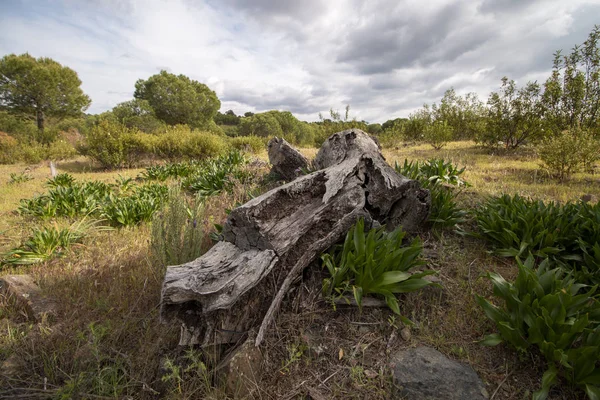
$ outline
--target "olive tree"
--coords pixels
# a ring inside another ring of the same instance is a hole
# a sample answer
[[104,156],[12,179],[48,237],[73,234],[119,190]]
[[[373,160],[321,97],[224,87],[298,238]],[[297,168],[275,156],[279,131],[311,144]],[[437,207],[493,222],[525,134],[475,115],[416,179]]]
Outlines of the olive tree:
[[80,115],[91,105],[91,100],[80,88],[82,82],[75,71],[49,58],[43,57],[37,59],[27,53],[20,55],[11,54],[3,57],[0,61],[0,108],[14,114],[24,114],[35,118],[39,131],[43,132],[47,116],[61,118]]
[[549,129],[555,134],[567,129],[576,129],[581,128],[594,130],[600,128],[600,51],[598,44],[600,37],[600,26],[596,25],[590,33],[586,41],[581,45],[575,46],[569,55],[563,56],[560,51],[555,52],[552,74],[545,83],[545,89],[543,97],[545,108],[545,118]]
[[514,80],[503,77],[500,91],[491,93],[488,102],[488,115],[486,128],[478,138],[478,142],[487,147],[494,147],[503,146],[507,149],[514,149],[526,142],[535,142],[541,140],[544,135],[542,115],[543,115],[543,105],[541,99],[541,89],[538,83],[530,82],[524,87],[518,88]]

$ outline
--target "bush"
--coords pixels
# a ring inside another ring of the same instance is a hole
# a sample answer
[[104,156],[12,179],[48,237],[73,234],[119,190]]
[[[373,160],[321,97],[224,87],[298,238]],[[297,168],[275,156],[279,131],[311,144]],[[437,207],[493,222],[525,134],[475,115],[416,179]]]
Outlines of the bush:
[[518,350],[524,352],[532,346],[536,347],[546,359],[548,365],[543,377],[541,389],[533,395],[533,399],[545,399],[550,389],[556,382],[559,375],[585,390],[590,399],[597,399],[600,394],[599,364],[600,356],[600,302],[594,296],[597,286],[590,288],[577,283],[559,269],[549,269],[550,261],[545,259],[535,271],[534,259],[531,255],[523,264],[517,259],[519,273],[514,283],[509,283],[498,274],[488,273],[487,277],[492,281],[494,288],[494,295],[504,302],[503,307],[497,307],[478,295],[476,299],[487,315],[496,325],[500,333],[491,335],[485,339],[484,344],[493,345],[506,341]]
[[132,131],[119,123],[107,120],[103,120],[97,125],[92,128],[86,137],[84,143],[80,145],[80,149],[81,153],[91,158],[105,168],[117,168],[122,166],[126,161],[126,154],[123,147],[123,136],[132,133]]
[[29,143],[20,143],[18,153],[20,157],[17,158],[27,163],[34,164],[39,163],[46,158],[46,148],[42,144],[35,142]]
[[76,149],[70,143],[65,140],[60,139],[49,144],[46,148],[44,160],[45,159],[57,161],[66,160],[76,157],[78,153]]
[[453,129],[448,125],[446,121],[435,121],[432,123],[426,125],[424,132],[424,137],[425,141],[431,145],[437,150],[439,150],[452,140],[453,134]]
[[21,172],[23,173],[10,173],[10,178],[8,182],[8,184],[18,184],[26,182],[35,179],[28,174],[29,173],[25,173]]
[[[366,234],[364,230],[364,220],[360,219],[348,232],[343,246],[335,246],[331,253],[322,254],[321,258],[330,275],[323,283],[323,293],[327,296],[340,297],[351,291],[358,306],[361,306],[363,297],[369,294],[376,294],[384,297],[387,304],[394,313],[400,315],[398,300],[394,294],[411,292],[433,284],[422,277],[435,273],[432,271],[426,271],[415,273],[408,271],[425,263],[420,258],[422,247],[420,240],[416,238],[407,245],[403,246],[405,234],[400,226],[392,232],[387,232],[384,227],[372,229]],[[400,316],[404,322],[411,323],[407,318]]]
[[168,265],[179,265],[193,260],[201,256],[205,250],[202,245],[204,237],[204,213],[203,202],[199,199],[191,201],[176,187],[171,189],[164,209],[153,219],[150,251],[152,260],[156,267],[163,271]]
[[243,136],[278,137],[282,137],[283,133],[284,133],[280,124],[276,116],[270,113],[261,113],[248,117],[242,118],[239,128],[239,134]]
[[266,143],[265,139],[257,136],[241,136],[239,137],[231,138],[230,143],[233,148],[239,150],[254,153],[258,153],[266,149]]
[[169,128],[163,133],[157,136],[156,141],[156,154],[161,157],[169,160],[200,159],[218,156],[226,152],[228,146],[224,137],[204,132],[192,131],[186,125],[178,125]]
[[560,180],[564,180],[574,173],[584,169],[588,170],[593,170],[593,164],[600,159],[600,140],[596,139],[590,132],[576,128],[578,129],[566,130],[557,135],[545,141],[539,146],[538,151],[540,157],[546,168],[549,172]]
[[226,152],[228,148],[228,144],[223,137],[203,132],[194,132],[186,143],[184,157],[190,159],[202,159],[220,156]]
[[36,124],[32,121],[27,119],[23,119],[16,116],[5,111],[0,111],[0,131],[8,133],[19,141],[27,142],[34,140],[38,135],[39,131]]
[[16,162],[17,157],[18,141],[13,137],[4,132],[0,132],[0,164],[10,164]]
[[464,173],[465,168],[460,169],[450,162],[447,162],[442,159],[431,159],[424,162],[409,162],[405,160],[403,166],[395,162],[395,169],[398,173],[411,179],[418,180],[422,186],[430,191],[432,206],[429,221],[436,228],[453,227],[465,221],[466,212],[458,207],[455,198],[460,193],[455,190],[460,187],[468,186],[468,183],[459,176]]
[[288,136],[291,142],[292,143],[301,146],[312,146],[314,142],[315,138],[315,133],[311,125],[307,123],[303,122],[299,122],[295,125],[291,135],[283,135],[287,138]]
[[182,162],[178,163],[174,163],[162,165],[159,165],[148,167],[140,174],[138,178],[144,180],[152,180],[165,181],[170,178],[176,179],[188,177],[198,169],[198,163],[188,162]]

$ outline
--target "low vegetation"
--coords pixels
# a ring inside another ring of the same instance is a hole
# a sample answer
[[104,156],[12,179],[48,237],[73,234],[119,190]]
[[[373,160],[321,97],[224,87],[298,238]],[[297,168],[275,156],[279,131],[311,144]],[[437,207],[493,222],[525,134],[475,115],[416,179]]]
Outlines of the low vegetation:
[[[265,350],[272,360],[264,365],[286,379],[265,378],[260,384],[267,393],[285,394],[313,369],[323,379],[340,370],[323,388],[333,397],[385,398],[391,389],[384,358],[387,340],[409,326],[413,336],[409,343],[430,345],[472,364],[493,393],[498,385],[507,388],[499,398],[523,397],[528,391],[541,397],[573,399],[596,390],[592,371],[599,370],[592,360],[597,329],[597,295],[589,285],[596,285],[600,257],[598,205],[576,200],[584,194],[599,196],[586,182],[598,178],[582,172],[573,176],[568,187],[549,179],[537,179],[529,172],[520,175],[521,169],[537,169],[535,154],[490,156],[468,142],[450,143],[438,153],[418,144],[385,152],[401,174],[416,179],[431,190],[433,204],[432,225],[436,234],[408,238],[402,231],[366,230],[362,221],[349,232],[346,241],[322,256],[324,269],[317,274],[325,301],[311,303],[308,314],[297,314],[290,303],[277,319],[278,335],[266,339]],[[3,268],[6,273],[27,270],[42,284],[43,290],[71,309],[59,317],[68,328],[38,338],[27,324],[12,321],[20,311],[7,307],[9,337],[2,340],[2,360],[16,354],[23,360],[19,381],[3,381],[3,388],[27,387],[39,390],[45,376],[54,396],[94,395],[99,396],[171,396],[187,398],[213,395],[222,389],[200,351],[183,355],[175,353],[178,332],[160,324],[156,312],[165,266],[189,261],[204,253],[219,237],[219,227],[228,210],[269,188],[270,180],[248,163],[248,154],[230,152],[202,161],[185,160],[132,170],[63,173],[45,180],[45,168],[7,169],[8,173],[28,175],[27,180],[2,187],[8,201],[2,211],[9,225],[3,225]],[[588,324],[566,342],[548,337],[538,341],[526,321],[511,309],[529,304],[536,321],[552,312],[550,298],[568,295],[576,302],[589,299],[540,331],[565,333],[585,319]],[[326,320],[334,321],[325,340],[336,351],[332,358],[313,355],[314,345],[304,332],[316,310]],[[352,349],[365,333],[349,321],[372,326],[367,336],[382,343],[355,353]],[[371,296],[386,302],[390,309],[346,309],[347,302],[361,303]],[[552,280],[536,302],[530,286],[539,281],[544,287]],[[493,356],[479,341],[488,336],[484,343],[495,344]],[[564,357],[549,350],[553,339]],[[518,353],[539,360],[532,364],[519,358]],[[492,290],[504,304],[493,305]],[[152,354],[138,346],[140,336]],[[546,201],[528,199],[538,192]],[[522,194],[509,196],[500,193],[512,190]],[[77,161],[72,168],[91,168]],[[495,318],[493,327],[485,319],[491,314]],[[505,232],[498,241],[492,231]],[[477,275],[489,276],[490,286]],[[485,253],[487,244],[497,257]],[[517,381],[504,380],[510,372]],[[494,170],[499,160],[506,166]],[[303,150],[309,158],[315,151]]]
[[385,227],[374,228],[365,233],[364,222],[362,218],[347,234],[344,244],[334,248],[331,253],[322,254],[321,258],[331,277],[324,280],[323,285],[323,293],[334,298],[342,298],[348,293],[352,293],[356,304],[362,309],[362,298],[369,295],[379,295],[384,298],[388,307],[406,323],[411,322],[400,314],[400,309],[396,294],[412,292],[433,284],[423,277],[436,273],[433,271],[408,271],[425,263],[420,257],[422,246],[420,240],[416,238],[406,245],[403,242],[406,235],[400,227],[392,232],[386,232]]
[[487,274],[494,287],[494,295],[504,302],[502,307],[495,306],[480,296],[476,298],[487,315],[496,325],[500,333],[488,336],[483,343],[495,345],[505,341],[522,353],[526,353],[531,347],[535,347],[548,363],[542,379],[541,389],[532,394],[534,399],[542,400],[547,398],[552,387],[562,378],[584,390],[590,400],[597,399],[600,395],[600,371],[597,364],[600,357],[600,301],[596,295],[597,285],[592,287],[582,284],[559,268],[552,269],[550,259],[545,259],[537,268],[532,255],[523,263],[517,259],[518,276],[512,283],[505,280],[502,276],[492,273]]

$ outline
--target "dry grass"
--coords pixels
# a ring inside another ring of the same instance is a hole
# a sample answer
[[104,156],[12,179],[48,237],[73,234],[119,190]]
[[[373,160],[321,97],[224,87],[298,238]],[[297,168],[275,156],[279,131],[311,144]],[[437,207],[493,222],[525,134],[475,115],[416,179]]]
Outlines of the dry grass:
[[[211,376],[186,372],[185,380],[161,379],[172,372],[165,368],[164,359],[184,360],[183,351],[177,348],[179,329],[160,324],[158,316],[162,271],[149,261],[150,226],[143,225],[135,228],[96,233],[66,257],[37,265],[4,270],[0,274],[31,273],[46,293],[59,301],[58,324],[31,324],[8,299],[0,299],[0,361],[17,360],[17,373],[0,378],[0,399],[23,395],[27,398],[70,397],[78,389],[82,398],[206,398],[224,398],[219,389],[210,388]],[[524,359],[507,347],[486,348],[477,343],[493,328],[474,301],[474,294],[490,295],[489,283],[479,276],[490,269],[508,278],[515,274],[514,265],[487,253],[481,243],[449,232],[437,236],[424,235],[425,255],[429,267],[438,271],[444,289],[429,289],[402,297],[401,309],[415,324],[407,341],[401,338],[402,324],[386,309],[366,309],[361,315],[355,308],[339,307],[335,310],[319,295],[323,272],[316,266],[307,271],[303,281],[291,291],[263,347],[265,373],[253,397],[263,399],[302,399],[320,393],[324,398],[387,399],[392,387],[390,358],[394,351],[419,345],[433,346],[450,357],[471,364],[482,378],[494,399],[522,399],[539,387],[543,367],[536,357]],[[562,185],[540,173],[538,160],[528,151],[513,155],[491,155],[473,147],[470,142],[456,142],[437,152],[424,145],[402,147],[383,151],[388,162],[441,157],[467,167],[465,177],[472,185],[464,200],[467,204],[489,194],[515,193],[560,201],[572,201],[587,193],[600,198],[600,177],[581,173]],[[33,181],[7,186],[10,172],[24,172],[26,165],[0,166],[0,252],[18,243],[35,222],[14,214],[20,200],[42,192],[50,169],[45,165],[29,167]],[[111,181],[119,174],[133,178],[141,170],[97,171],[83,158],[59,165],[59,171],[72,173],[78,180],[93,179]],[[247,191],[239,189],[233,194],[212,198],[205,207],[205,231],[224,220],[225,209],[247,200]],[[563,387],[550,394],[552,399],[577,399],[581,395]],[[316,149],[301,149],[311,159],[316,153]]]

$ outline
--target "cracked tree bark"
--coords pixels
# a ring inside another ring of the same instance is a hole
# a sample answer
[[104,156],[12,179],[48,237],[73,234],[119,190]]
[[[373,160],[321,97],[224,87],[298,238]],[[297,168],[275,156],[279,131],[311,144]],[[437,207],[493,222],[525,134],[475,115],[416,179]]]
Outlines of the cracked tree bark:
[[320,169],[270,191],[233,210],[230,214],[223,228],[224,241],[220,242],[200,258],[184,265],[168,267],[162,289],[161,316],[164,322],[181,322],[183,327],[180,345],[238,342],[249,330],[261,326],[255,342],[258,346],[290,286],[305,267],[333,244],[340,241],[360,216],[373,223],[387,224],[389,230],[401,225],[405,230],[414,232],[422,229],[429,214],[430,200],[428,191],[420,188],[419,184],[398,174],[385,161],[376,143],[363,131],[353,129],[334,134],[324,143],[313,164]]

